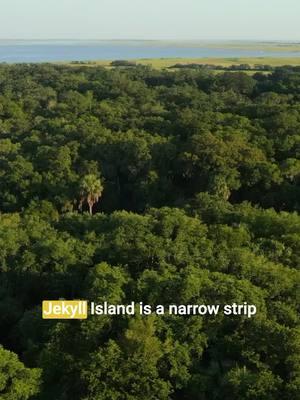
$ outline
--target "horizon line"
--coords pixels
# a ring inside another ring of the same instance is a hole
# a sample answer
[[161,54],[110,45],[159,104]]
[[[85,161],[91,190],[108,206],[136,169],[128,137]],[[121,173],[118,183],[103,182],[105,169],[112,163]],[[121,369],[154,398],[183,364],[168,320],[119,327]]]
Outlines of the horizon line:
[[199,42],[203,41],[220,42],[253,42],[268,43],[272,42],[285,43],[300,43],[300,39],[265,39],[243,38],[239,39],[235,38],[229,38],[223,39],[219,38],[199,38],[189,39],[185,38],[179,39],[162,38],[158,39],[142,38],[141,39],[137,38],[50,38],[52,37],[44,38],[1,38],[0,36],[0,41],[123,41],[156,42]]

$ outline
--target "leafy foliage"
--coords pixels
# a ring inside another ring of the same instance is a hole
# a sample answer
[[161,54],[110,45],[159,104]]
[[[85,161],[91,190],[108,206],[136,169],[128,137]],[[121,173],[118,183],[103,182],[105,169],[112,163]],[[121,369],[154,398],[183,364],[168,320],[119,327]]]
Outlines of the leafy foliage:
[[[215,74],[204,68],[182,68],[178,71],[159,71],[140,66],[113,68],[24,64],[0,67],[0,344],[0,398],[11,400],[152,400],[156,399],[191,400],[298,400],[300,389],[299,283],[300,249],[300,118],[299,67],[278,68],[269,74],[248,75],[240,71]],[[153,305],[253,303],[257,306],[258,314],[250,319],[245,316],[191,316],[169,315],[91,317],[82,321],[47,321],[41,319],[41,300],[85,298],[91,301],[128,304],[132,301]]]

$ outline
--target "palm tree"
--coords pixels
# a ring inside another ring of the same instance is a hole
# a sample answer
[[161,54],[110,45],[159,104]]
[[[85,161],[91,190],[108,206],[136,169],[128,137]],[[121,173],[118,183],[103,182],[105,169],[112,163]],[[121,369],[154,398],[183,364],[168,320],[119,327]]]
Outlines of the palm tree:
[[85,176],[84,176],[81,182],[80,187],[80,199],[79,208],[82,209],[82,206],[84,202],[88,202],[87,203],[89,207],[89,212],[91,216],[92,214],[93,206],[98,202],[100,197],[101,197],[103,190],[104,189],[100,179],[95,175],[93,174],[89,174]]

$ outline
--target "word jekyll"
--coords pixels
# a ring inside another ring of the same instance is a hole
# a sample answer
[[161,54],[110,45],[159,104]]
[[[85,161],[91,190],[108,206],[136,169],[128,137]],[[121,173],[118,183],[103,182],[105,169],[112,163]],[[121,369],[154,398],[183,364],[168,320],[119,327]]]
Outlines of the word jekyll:
[[87,301],[83,300],[74,300],[70,301],[64,300],[45,300],[42,304],[42,318],[45,319],[86,319],[88,315],[88,305]]

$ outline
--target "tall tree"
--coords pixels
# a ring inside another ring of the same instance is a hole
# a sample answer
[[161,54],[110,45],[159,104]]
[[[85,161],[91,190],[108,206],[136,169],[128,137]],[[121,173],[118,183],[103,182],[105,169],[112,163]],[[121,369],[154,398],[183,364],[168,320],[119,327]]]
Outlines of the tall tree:
[[92,174],[87,174],[89,175],[84,176],[81,182],[80,189],[80,197],[81,195],[79,207],[81,209],[84,202],[88,203],[89,208],[89,212],[91,216],[93,212],[93,207],[99,200],[102,194],[103,190],[104,189],[101,181],[96,175]]

